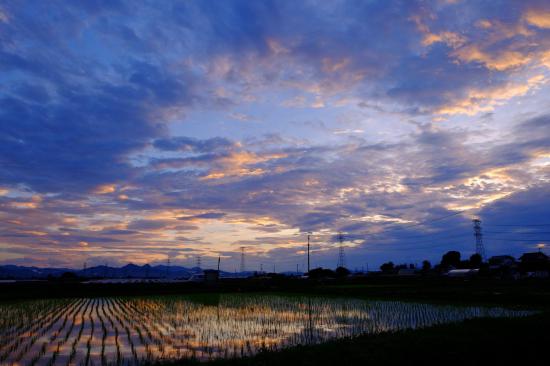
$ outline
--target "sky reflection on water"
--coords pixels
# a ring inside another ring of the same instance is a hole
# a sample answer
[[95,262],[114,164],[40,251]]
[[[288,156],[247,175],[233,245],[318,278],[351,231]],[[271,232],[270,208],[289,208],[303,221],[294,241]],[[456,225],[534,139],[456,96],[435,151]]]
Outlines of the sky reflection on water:
[[0,305],[0,363],[24,365],[115,364],[137,364],[145,360],[170,359],[192,357],[203,359],[237,357],[254,354],[263,349],[278,349],[300,344],[319,343],[330,339],[416,328],[480,317],[505,317],[526,316],[532,312],[498,308],[438,306],[394,301],[369,301],[356,299],[263,295],[209,295],[178,297],[77,299],[73,300],[44,300]]

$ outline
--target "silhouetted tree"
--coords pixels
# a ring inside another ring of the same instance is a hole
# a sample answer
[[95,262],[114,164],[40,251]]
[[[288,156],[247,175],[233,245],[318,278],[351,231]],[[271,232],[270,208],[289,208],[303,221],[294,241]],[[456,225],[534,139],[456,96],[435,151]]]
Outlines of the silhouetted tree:
[[335,272],[337,277],[347,277],[350,273],[350,272],[347,268],[343,267],[338,267]]
[[478,268],[481,266],[482,262],[482,258],[480,254],[477,253],[470,256],[470,260],[469,260],[471,268]]
[[431,263],[429,262],[431,261],[425,260],[422,263],[422,271],[426,271],[425,272],[429,271],[432,267]]
[[75,273],[71,272],[65,272],[60,276],[60,280],[64,282],[75,282],[79,280],[79,278]]
[[456,251],[448,251],[447,253],[442,256],[441,265],[443,267],[449,267],[451,266],[457,268],[460,266],[461,258],[460,252]]
[[385,263],[380,266],[380,269],[384,272],[390,272],[394,270],[395,268],[394,263],[390,261],[390,262]]
[[317,268],[316,268],[309,271],[308,276],[311,278],[318,278],[335,277],[335,272],[329,269],[325,269],[321,267]]

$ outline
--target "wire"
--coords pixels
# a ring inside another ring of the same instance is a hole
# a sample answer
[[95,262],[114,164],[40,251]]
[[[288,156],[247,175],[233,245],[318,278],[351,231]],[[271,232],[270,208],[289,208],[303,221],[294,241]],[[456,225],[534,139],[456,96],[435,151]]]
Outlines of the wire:
[[542,234],[550,234],[550,232],[527,232],[509,231],[485,231],[482,233],[487,234],[485,233],[497,234],[495,233],[502,234],[510,234],[523,235]]
[[489,226],[490,227],[533,227],[550,226],[550,222],[549,224],[525,224],[521,225],[509,224],[484,224],[485,227]]
[[471,209],[465,209],[448,215],[433,219],[427,220],[426,220],[413,224],[396,228],[397,229],[404,229],[412,227],[419,226],[424,224],[443,220],[451,217],[456,216],[467,211],[473,210]]
[[498,240],[496,241],[500,241],[519,242],[517,243],[526,242],[540,242],[538,243],[545,242],[550,242],[550,239],[518,239],[498,238],[492,238],[488,237],[490,238],[483,238],[489,241]]

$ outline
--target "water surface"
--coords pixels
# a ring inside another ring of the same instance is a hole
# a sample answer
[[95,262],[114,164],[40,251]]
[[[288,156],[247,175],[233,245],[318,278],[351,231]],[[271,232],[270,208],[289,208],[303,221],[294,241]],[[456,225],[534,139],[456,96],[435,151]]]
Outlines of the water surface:
[[240,357],[257,353],[260,349],[276,349],[302,344],[320,343],[331,339],[406,329],[414,329],[479,317],[515,317],[528,315],[532,312],[498,308],[441,306],[393,301],[370,301],[346,298],[333,298],[244,294],[225,295],[199,295],[175,297],[72,299],[29,301],[0,305],[0,363],[8,365],[16,364],[27,365],[134,365],[147,360],[170,359],[193,357],[205,360],[215,358]]

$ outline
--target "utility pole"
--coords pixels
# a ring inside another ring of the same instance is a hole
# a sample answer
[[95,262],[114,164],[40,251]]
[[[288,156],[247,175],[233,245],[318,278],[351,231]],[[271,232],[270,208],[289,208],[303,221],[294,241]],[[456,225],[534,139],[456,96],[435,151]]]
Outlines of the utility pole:
[[169,276],[170,260],[169,256],[167,259],[166,275],[166,278],[170,277]]
[[221,258],[219,255],[218,259],[218,263],[217,268],[218,274],[220,270],[220,264]]
[[473,219],[474,229],[474,235],[476,243],[476,253],[481,256],[482,260],[484,261],[486,260],[486,256],[482,238],[481,220],[477,219]]
[[201,266],[201,256],[199,256],[201,255],[197,256],[197,260],[196,265],[200,270]]
[[244,247],[240,247],[241,251],[241,257],[240,270],[241,272],[245,272],[245,247],[243,246]]
[[344,237],[342,233],[340,231],[338,235],[339,247],[339,254],[337,268],[340,267],[345,267],[345,263],[344,248],[343,243]]
[[307,239],[307,265],[308,275],[310,271],[310,238],[311,232],[308,232]]

